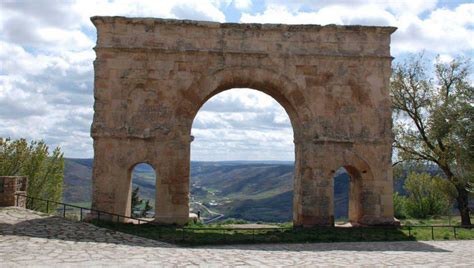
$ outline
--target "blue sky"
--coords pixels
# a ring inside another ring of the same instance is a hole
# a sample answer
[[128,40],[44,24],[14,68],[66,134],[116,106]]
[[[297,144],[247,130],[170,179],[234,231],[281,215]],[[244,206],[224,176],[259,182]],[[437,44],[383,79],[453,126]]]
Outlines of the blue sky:
[[[95,15],[113,15],[205,20],[224,22],[261,23],[389,25],[399,27],[392,39],[391,52],[397,62],[414,53],[424,51],[428,58],[440,55],[441,59],[447,61],[458,55],[470,58],[474,57],[474,1],[397,0],[388,1],[376,0],[326,0],[318,1],[296,0],[231,0],[123,1],[103,0],[73,1],[21,0],[17,1],[1,0],[0,5],[0,137],[43,139],[52,147],[60,146],[67,157],[93,157],[92,139],[89,134],[93,113],[93,72],[92,65],[95,55],[92,49],[95,43],[96,32],[88,17]],[[294,160],[292,130],[286,113],[272,98],[253,90],[245,89],[233,89],[215,96],[206,103],[194,121],[193,134],[196,138],[192,145],[192,160]]]

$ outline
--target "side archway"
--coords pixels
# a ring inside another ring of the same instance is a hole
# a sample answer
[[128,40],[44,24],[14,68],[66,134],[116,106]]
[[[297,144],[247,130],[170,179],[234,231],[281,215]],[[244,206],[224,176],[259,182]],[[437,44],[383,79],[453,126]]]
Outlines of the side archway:
[[[353,152],[345,151],[341,158],[335,157],[337,162],[336,163],[331,170],[332,174],[341,169],[346,172],[349,177],[348,194],[348,211],[347,216],[348,222],[352,225],[358,225],[363,223],[364,216],[373,214],[372,208],[364,203],[371,193],[371,190],[367,191],[373,184],[374,177],[371,169],[368,163],[364,159]],[[333,221],[331,225],[335,225],[335,211],[334,202],[331,202],[331,213]],[[334,190],[331,193],[331,200],[335,199]],[[331,183],[334,188],[334,178],[333,176]]]
[[128,176],[130,181],[129,200],[127,200],[127,207],[130,210],[127,216],[140,217],[150,217],[154,216],[153,208],[157,205],[155,204],[157,189],[156,191],[157,174],[155,169],[149,162],[140,162],[131,166],[128,171]]
[[[346,165],[340,167],[336,172],[333,178],[332,183],[334,190],[333,198],[334,202],[331,204],[333,207],[333,218],[334,220],[333,225],[335,225],[336,221],[342,217],[343,219],[347,219],[348,223],[353,226],[358,224],[363,214],[362,209],[362,198],[363,180],[361,172],[358,169],[351,165]],[[344,180],[348,177],[348,181]],[[347,197],[347,200],[344,198]]]

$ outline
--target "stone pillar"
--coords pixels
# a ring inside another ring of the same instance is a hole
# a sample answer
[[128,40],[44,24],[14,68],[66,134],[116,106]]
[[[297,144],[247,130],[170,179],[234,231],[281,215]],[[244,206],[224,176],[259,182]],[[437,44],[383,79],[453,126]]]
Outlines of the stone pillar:
[[163,156],[158,158],[157,175],[155,213],[155,222],[162,224],[175,224],[182,225],[188,222],[189,214],[189,191],[190,161],[190,139],[188,135],[182,139],[179,138],[171,142],[157,153]]
[[359,223],[365,225],[398,225],[401,223],[394,218],[393,197],[393,180],[392,167],[390,163],[379,159],[372,159],[370,164],[372,168],[371,169],[373,179],[363,181],[363,185],[361,199],[362,214]]
[[13,206],[17,206],[21,207],[26,208],[26,198],[17,195],[27,195],[27,187],[28,181],[27,177],[21,176],[0,176],[0,207]]
[[316,161],[319,157],[315,145],[310,141],[302,141],[294,146],[299,156],[295,162],[296,168],[295,167],[294,219],[293,221],[295,226],[311,227],[316,225],[323,226],[332,226],[334,221],[332,204],[333,202],[333,186],[331,180],[331,171],[324,165],[324,161]]
[[[349,187],[348,200],[349,198],[348,207],[348,221],[354,224],[358,224],[363,214],[363,210],[361,202],[361,199],[363,187],[363,176],[355,167],[351,166],[344,166],[344,168],[350,176],[349,183]],[[333,181],[334,183],[334,178]]]
[[[96,138],[94,141],[95,154],[94,159],[93,178],[92,209],[120,215],[130,216],[129,200],[131,195],[130,190],[130,176],[129,163],[123,149],[118,145],[127,146],[119,141],[102,138]],[[104,214],[100,216],[102,219],[113,218]]]

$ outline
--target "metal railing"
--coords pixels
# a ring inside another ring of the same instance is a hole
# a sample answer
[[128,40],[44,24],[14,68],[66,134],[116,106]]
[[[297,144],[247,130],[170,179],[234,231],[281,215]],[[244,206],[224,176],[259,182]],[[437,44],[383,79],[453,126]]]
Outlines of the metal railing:
[[429,229],[431,234],[431,239],[435,240],[436,235],[440,233],[435,231],[441,229],[450,229],[455,239],[458,238],[459,229],[466,229],[473,230],[474,226],[450,225],[404,225],[400,226],[375,226],[353,227],[318,226],[306,229],[299,227],[282,227],[260,228],[231,228],[219,227],[215,228],[211,227],[200,227],[196,228],[192,227],[187,227],[181,228],[183,232],[196,232],[209,231],[222,232],[223,235],[227,232],[232,232],[236,233],[241,232],[250,232],[254,241],[256,234],[263,232],[287,232],[289,231],[304,234],[311,235],[315,237],[324,235],[332,231],[344,232],[349,235],[353,235],[363,241],[366,235],[365,231],[372,230],[382,232],[382,236],[386,239],[389,239],[390,232],[399,231],[408,231],[408,238],[412,239],[416,239],[416,231],[422,229]]
[[[152,222],[152,220],[142,219],[144,218],[138,218],[131,216],[126,216],[95,209],[54,201],[35,197],[31,197],[21,193],[17,193],[16,205],[18,206],[19,202],[19,198],[26,198],[26,207],[36,210],[50,214],[50,212],[53,208],[56,212],[59,210],[61,214],[54,214],[61,217],[67,218],[66,210],[79,210],[78,219],[80,221],[85,221],[84,212],[88,217],[89,215],[88,219],[92,219],[100,221],[103,220],[121,222],[121,220],[131,220],[135,221],[139,224],[143,223]],[[38,207],[35,209],[35,204],[38,206],[38,202],[44,206],[44,209],[38,209]],[[75,219],[74,217],[71,218]]]
[[[474,226],[450,225],[404,225],[400,226],[370,226],[346,228],[342,227],[320,226],[312,228],[286,227],[256,228],[238,228],[216,227],[173,227],[172,234],[172,239],[166,239],[166,241],[179,242],[192,242],[196,239],[207,239],[211,236],[216,236],[215,242],[286,242],[288,241],[274,236],[288,234],[291,241],[291,235],[300,236],[299,242],[319,241],[319,238],[324,237],[330,241],[346,241],[344,240],[338,240],[338,236],[347,235],[358,241],[376,241],[372,238],[379,236],[377,241],[383,240],[390,240],[392,234],[399,235],[398,238],[404,238],[401,231],[408,231],[408,239],[416,239],[417,234],[416,231],[422,229],[430,229],[431,239],[435,240],[438,230],[442,228],[446,229],[450,229],[455,239],[458,238],[459,229],[466,229],[473,230]],[[144,223],[150,223],[154,221],[130,216],[126,216],[99,210],[53,201],[29,196],[22,194],[16,194],[18,198],[26,198],[27,208],[35,209],[34,205],[43,202],[44,210],[49,214],[50,209],[53,208],[61,213],[57,216],[67,217],[67,209],[79,209],[79,217],[72,219],[80,221],[85,221],[83,214],[88,212],[91,217],[87,218],[88,221],[93,220],[100,222],[115,223],[113,222],[122,223],[120,219],[127,219],[135,221],[139,224]],[[234,239],[240,235],[239,239]]]

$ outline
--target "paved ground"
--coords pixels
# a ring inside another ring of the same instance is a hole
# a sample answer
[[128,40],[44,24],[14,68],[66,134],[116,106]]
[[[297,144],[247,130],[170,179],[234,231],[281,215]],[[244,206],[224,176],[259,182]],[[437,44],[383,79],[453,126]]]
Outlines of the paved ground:
[[474,267],[474,241],[400,242],[329,243],[309,244],[281,244],[222,246],[191,248],[184,248],[103,229],[84,223],[71,222],[57,217],[46,217],[41,214],[27,210],[10,207],[0,209],[0,267],[47,266],[79,266],[83,267],[100,266],[126,266],[130,267],[157,266],[211,266],[215,267],[230,266],[278,266],[374,266],[467,266]]

